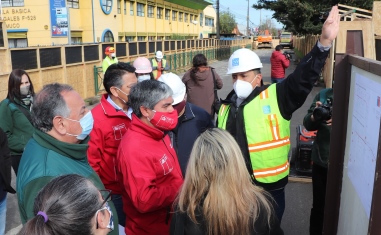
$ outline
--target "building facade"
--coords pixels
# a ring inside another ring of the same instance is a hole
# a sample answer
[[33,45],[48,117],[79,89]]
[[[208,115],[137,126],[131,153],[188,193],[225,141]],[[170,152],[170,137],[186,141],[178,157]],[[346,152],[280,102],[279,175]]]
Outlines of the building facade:
[[208,33],[215,32],[215,18],[216,14],[212,6],[213,0],[1,0],[1,19],[5,21],[9,48],[20,47],[26,47],[105,42],[147,41],[178,39],[208,38]]

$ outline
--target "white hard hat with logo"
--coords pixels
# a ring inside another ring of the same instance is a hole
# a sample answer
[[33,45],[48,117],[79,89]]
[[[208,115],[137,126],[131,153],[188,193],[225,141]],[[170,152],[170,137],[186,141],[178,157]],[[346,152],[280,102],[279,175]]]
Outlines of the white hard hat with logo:
[[173,96],[172,96],[174,101],[171,105],[175,105],[179,103],[184,100],[186,89],[185,85],[182,81],[179,76],[175,74],[170,72],[170,73],[163,74],[159,77],[158,81],[162,82],[166,84],[171,88],[173,92]]
[[232,74],[242,72],[246,72],[255,69],[262,68],[263,66],[257,54],[251,50],[250,50],[246,48],[236,50],[229,58],[227,74]]
[[156,54],[156,58],[161,59],[163,58],[163,54],[162,51],[157,51]]

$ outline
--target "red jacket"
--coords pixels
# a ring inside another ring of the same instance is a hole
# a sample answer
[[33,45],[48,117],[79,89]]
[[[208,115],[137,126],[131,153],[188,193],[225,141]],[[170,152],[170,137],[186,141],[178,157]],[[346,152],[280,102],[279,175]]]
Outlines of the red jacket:
[[118,152],[117,158],[118,162],[118,174],[124,189],[123,196],[123,206],[124,211],[127,216],[125,230],[126,234],[131,235],[137,234],[142,235],[148,234],[165,235],[169,234],[170,216],[170,211],[175,198],[183,182],[182,174],[179,165],[177,155],[171,143],[170,138],[161,131],[142,122],[137,116],[133,115],[131,125],[121,142]]
[[285,69],[289,67],[290,62],[280,51],[276,51],[276,50],[272,53],[271,58],[271,78],[285,78]]
[[107,94],[102,96],[102,98],[99,104],[91,110],[94,120],[94,125],[90,135],[89,147],[87,153],[89,163],[101,179],[106,189],[110,189],[115,194],[122,194],[122,188],[116,173],[116,157],[118,148],[122,138],[126,132],[130,125],[130,120],[123,111],[117,111],[107,100]]

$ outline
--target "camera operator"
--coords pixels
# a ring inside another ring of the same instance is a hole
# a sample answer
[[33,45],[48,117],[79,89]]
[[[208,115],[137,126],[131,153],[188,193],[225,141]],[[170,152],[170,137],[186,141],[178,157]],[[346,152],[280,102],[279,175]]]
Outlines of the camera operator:
[[278,83],[282,82],[285,78],[285,69],[289,67],[290,63],[289,56],[291,55],[287,54],[283,54],[283,46],[279,45],[277,45],[271,56],[271,82],[274,83]]
[[313,131],[317,130],[316,138],[313,144],[312,153],[312,159],[313,163],[312,170],[313,196],[313,203],[310,218],[310,235],[321,235],[323,227],[325,199],[327,178],[329,150],[330,150],[330,137],[332,121],[331,116],[332,112],[333,90],[331,87],[320,91],[315,97],[304,119],[303,124],[308,131]]

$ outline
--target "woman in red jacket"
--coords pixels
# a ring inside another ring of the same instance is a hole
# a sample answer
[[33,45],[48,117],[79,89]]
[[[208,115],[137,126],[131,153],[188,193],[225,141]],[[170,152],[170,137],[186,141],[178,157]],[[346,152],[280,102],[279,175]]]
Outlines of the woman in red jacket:
[[271,82],[274,83],[278,83],[282,82],[285,78],[285,69],[289,67],[290,62],[288,57],[287,56],[283,54],[283,46],[279,45],[278,44],[275,49],[271,56]]

